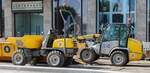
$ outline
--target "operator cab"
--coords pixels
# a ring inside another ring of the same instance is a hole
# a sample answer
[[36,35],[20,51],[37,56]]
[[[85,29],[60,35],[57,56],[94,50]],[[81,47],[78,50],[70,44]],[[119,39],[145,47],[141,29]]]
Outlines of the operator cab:
[[112,24],[108,25],[108,27],[105,27],[107,28],[103,31],[102,36],[100,43],[100,48],[99,52],[96,53],[98,54],[109,55],[110,53],[113,49],[118,47],[119,48],[127,48],[128,36],[128,30],[126,25],[124,24]]
[[118,46],[122,47],[126,47],[127,46],[126,42],[127,44],[128,36],[128,30],[126,25],[124,24],[112,24],[108,25],[108,26],[102,34],[102,37],[101,42],[106,42],[113,41],[117,41],[118,42]]

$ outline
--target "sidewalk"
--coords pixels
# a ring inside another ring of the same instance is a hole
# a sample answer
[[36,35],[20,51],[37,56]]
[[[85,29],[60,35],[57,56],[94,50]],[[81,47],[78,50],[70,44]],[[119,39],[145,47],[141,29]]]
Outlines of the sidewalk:
[[79,67],[83,68],[82,67],[88,68],[99,69],[106,70],[115,71],[124,72],[135,73],[139,72],[137,73],[149,73],[150,71],[150,61],[143,60],[139,61],[136,61],[130,62],[125,66],[112,66],[110,60],[104,59],[100,59],[96,61],[96,64],[90,65],[79,65],[73,66],[77,68]]

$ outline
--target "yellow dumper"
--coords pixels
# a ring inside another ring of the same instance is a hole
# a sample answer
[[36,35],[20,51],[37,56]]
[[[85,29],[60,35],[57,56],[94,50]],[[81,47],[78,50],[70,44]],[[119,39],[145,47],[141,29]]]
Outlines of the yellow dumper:
[[11,58],[13,54],[17,49],[17,47],[16,43],[17,39],[21,39],[21,37],[7,37],[9,38],[5,39],[4,38],[0,40],[0,60],[3,61],[11,61]]
[[22,37],[8,37],[7,39],[0,42],[0,60],[3,61],[11,61],[11,59],[13,55],[18,49],[20,47],[22,47],[30,49],[40,49],[43,39],[43,37],[38,35],[30,35],[32,36],[28,35],[26,35]]

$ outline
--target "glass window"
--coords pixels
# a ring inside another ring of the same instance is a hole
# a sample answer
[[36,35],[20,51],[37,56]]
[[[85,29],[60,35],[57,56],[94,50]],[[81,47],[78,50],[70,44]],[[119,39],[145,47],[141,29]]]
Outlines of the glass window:
[[104,33],[103,42],[110,41],[115,41],[119,39],[119,27],[113,26],[115,25],[110,25],[106,30]]
[[110,7],[114,7],[112,9],[113,12],[122,12],[123,10],[123,0],[115,0],[111,1],[112,5],[111,3],[112,6]]
[[[82,14],[81,11],[82,13],[81,9],[81,5],[82,1],[80,0],[53,0],[53,28],[55,28],[58,32],[58,34],[63,34],[64,32],[64,20],[61,18],[65,17],[64,18],[68,17],[65,15],[62,17],[60,12],[61,8],[63,10],[65,10],[71,13],[73,17],[73,19],[74,19],[76,24],[74,24],[76,28],[76,35],[77,34],[81,34],[81,26],[82,22],[81,21]],[[70,30],[73,32],[75,31],[75,28],[74,30]],[[72,26],[71,28],[73,28]]]
[[110,25],[106,30],[103,35],[103,42],[112,41],[119,41],[119,45],[122,47],[126,47],[128,45],[126,44],[127,42],[128,33],[127,35],[127,29],[126,25],[122,24],[118,25],[119,24],[112,24],[114,25]]
[[43,34],[43,15],[39,13],[26,13],[20,14],[22,13],[18,14],[15,14],[15,36],[20,36],[32,34],[38,35]]
[[99,0],[99,7],[100,5],[99,9],[100,13],[101,11],[105,12],[109,12],[110,10],[110,1],[108,0]]
[[[130,24],[131,26],[130,31],[131,29],[130,35],[133,37],[135,37],[135,31],[136,17],[135,19],[136,13],[136,4],[135,6],[136,0],[97,0],[98,5],[97,9],[98,7],[97,11],[98,15],[97,13],[97,30],[100,34],[102,30],[104,27],[102,26],[107,26],[109,24],[124,24],[128,25]],[[129,17],[131,21],[130,22],[129,24]]]
[[[131,11],[135,11],[135,4],[136,3],[135,0],[128,0],[128,4],[130,4],[130,9],[131,9]],[[130,1],[130,3],[129,2]],[[129,5],[128,5],[129,6]],[[129,7],[128,8],[129,8]]]
[[4,5],[3,7],[4,3],[4,0],[0,0],[0,37],[3,37],[4,35]]
[[150,4],[150,0],[146,0],[148,1],[147,4],[147,24],[148,28],[147,26],[148,29],[146,34],[148,35],[147,38],[149,38],[149,39],[146,40],[150,41]]
[[74,21],[73,17],[71,13],[67,11],[62,11],[62,15],[65,22],[64,25],[65,30],[64,31],[68,34],[74,34]]
[[[135,13],[131,13],[130,15],[131,19],[130,24],[131,25],[130,28],[130,37],[135,37],[135,26],[136,20]],[[128,20],[130,19],[126,18],[126,22],[129,26],[129,21]],[[126,16],[129,16],[129,14],[128,12]]]
[[127,30],[128,30],[126,26],[125,25],[121,25],[120,28],[120,33],[119,31],[120,35],[119,34],[120,38],[120,46],[122,47],[126,47],[127,45],[128,34],[126,33],[128,33]]
[[123,14],[113,14],[112,17],[112,22],[114,23],[118,23],[122,24],[123,22],[123,18],[124,18]]

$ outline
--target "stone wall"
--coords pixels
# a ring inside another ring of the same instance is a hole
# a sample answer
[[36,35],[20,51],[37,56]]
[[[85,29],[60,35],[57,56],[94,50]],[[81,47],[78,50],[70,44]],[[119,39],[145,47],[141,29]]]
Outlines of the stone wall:
[[11,0],[4,0],[4,16],[5,20],[4,18],[5,22],[4,20],[5,27],[5,31],[4,29],[5,35],[4,34],[5,37],[12,36],[15,34],[13,33],[14,29],[14,24],[13,20],[14,22],[13,18],[13,14],[11,10]]
[[85,34],[89,34],[96,33],[96,0],[83,0],[83,31]]
[[137,2],[136,7],[136,18],[137,24],[135,25],[136,29],[136,33],[135,34],[137,39],[141,40],[146,41],[146,0],[137,0],[136,4]]
[[46,36],[48,32],[52,27],[51,24],[52,26],[52,10],[51,12],[52,8],[51,5],[52,7],[52,3],[51,2],[53,1],[49,0],[43,0],[44,2],[43,1],[44,5],[43,3],[44,7],[44,36]]

